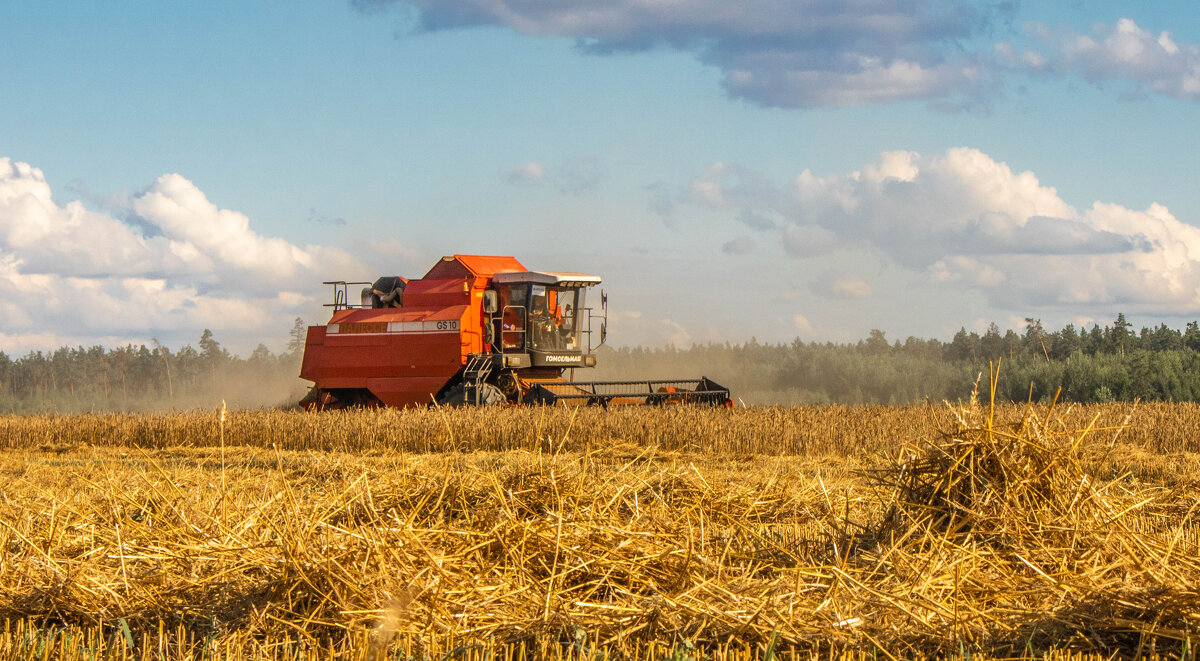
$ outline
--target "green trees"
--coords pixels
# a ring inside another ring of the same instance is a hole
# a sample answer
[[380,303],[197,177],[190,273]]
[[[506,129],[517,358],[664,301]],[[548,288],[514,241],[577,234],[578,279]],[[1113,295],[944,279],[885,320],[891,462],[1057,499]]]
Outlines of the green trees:
[[298,378],[300,353],[274,354],[261,345],[245,359],[233,356],[221,346],[210,330],[204,329],[196,348],[185,346],[173,352],[157,344],[119,347],[112,349],[98,347],[62,347],[50,353],[31,352],[14,360],[0,351],[0,413],[147,410],[217,405],[223,399],[249,406],[271,406],[299,400],[304,385]]
[[[727,386],[748,403],[904,403],[961,399],[980,374],[987,375],[989,362],[1004,358],[996,398],[1006,401],[1049,400],[1062,388],[1060,397],[1066,401],[1089,402],[1142,399],[1147,400],[1200,401],[1200,324],[1191,321],[1183,332],[1162,325],[1135,332],[1122,313],[1111,325],[1078,329],[1069,324],[1056,331],[1047,330],[1039,319],[1026,318],[1024,332],[1004,331],[992,323],[982,335],[960,328],[949,342],[913,338],[889,345],[882,330],[872,330],[868,337],[854,344],[839,345],[794,341],[789,344],[697,345],[687,349],[616,349],[603,353],[599,378],[679,377],[704,374]],[[981,396],[988,396],[986,378],[981,380]]]
[[[1027,317],[1022,333],[989,325],[982,334],[960,328],[949,341],[914,338],[890,342],[883,330],[873,329],[864,340],[848,344],[793,341],[785,344],[751,342],[696,345],[689,348],[603,348],[598,370],[579,372],[578,379],[615,380],[708,376],[731,388],[746,403],[777,404],[821,403],[894,404],[962,399],[982,373],[986,378],[989,362],[1004,358],[996,398],[1006,401],[1047,400],[1060,390],[1065,401],[1088,402],[1141,399],[1148,400],[1200,401],[1200,324],[1190,321],[1182,332],[1162,324],[1136,332],[1122,314],[1111,325],[1047,330],[1039,319]],[[13,358],[0,351],[0,413],[102,410],[140,410],[218,405],[221,400],[246,406],[267,406],[298,401],[308,384],[297,378],[307,330],[303,320],[295,319],[285,353],[275,354],[262,344],[244,358],[229,354],[209,329],[202,332],[196,347],[184,346],[172,352],[156,344],[105,348],[66,347]],[[989,396],[985,377],[980,380],[981,396]]]

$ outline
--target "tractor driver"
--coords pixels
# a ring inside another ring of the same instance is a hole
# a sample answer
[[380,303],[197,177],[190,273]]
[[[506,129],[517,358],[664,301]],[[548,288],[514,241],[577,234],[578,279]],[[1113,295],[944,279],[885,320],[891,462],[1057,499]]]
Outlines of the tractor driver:
[[558,322],[559,328],[559,333],[566,349],[571,350],[575,350],[574,331],[574,317],[571,304],[567,303],[564,308]]
[[372,286],[370,290],[373,308],[397,308],[402,306],[404,292],[409,279],[399,276],[386,276],[378,279]]
[[529,315],[530,327],[533,332],[533,339],[535,347],[541,349],[561,349],[561,338],[558,333],[558,325],[548,307],[548,298],[543,287],[535,286],[529,309]]

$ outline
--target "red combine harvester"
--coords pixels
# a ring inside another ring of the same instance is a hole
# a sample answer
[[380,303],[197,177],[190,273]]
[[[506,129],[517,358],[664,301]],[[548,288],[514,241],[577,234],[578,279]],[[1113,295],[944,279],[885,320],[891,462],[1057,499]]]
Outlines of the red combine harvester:
[[[681,380],[578,382],[564,378],[565,370],[596,366],[595,350],[606,341],[607,299],[601,292],[599,312],[586,305],[586,292],[601,282],[598,276],[579,273],[529,271],[513,257],[456,255],[442,258],[422,279],[409,281],[399,277],[381,278],[374,283],[337,281],[324,283],[334,286],[333,316],[325,326],[309,326],[300,377],[315,383],[301,404],[308,410],[361,406],[487,405],[509,403],[561,405],[592,405],[694,403],[733,406],[729,390],[707,379]],[[347,295],[352,286],[366,285],[357,304],[351,304]]]

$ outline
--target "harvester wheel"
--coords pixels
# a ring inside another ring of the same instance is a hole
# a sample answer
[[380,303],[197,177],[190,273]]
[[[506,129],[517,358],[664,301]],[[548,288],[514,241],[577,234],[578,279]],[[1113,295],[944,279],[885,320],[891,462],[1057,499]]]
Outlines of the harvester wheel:
[[382,402],[367,389],[346,389],[324,390],[314,386],[310,391],[298,404],[307,411],[339,410],[354,407],[371,408],[382,406]]
[[326,392],[315,386],[313,386],[307,394],[298,403],[303,409],[310,412],[323,410],[330,407],[334,399]]
[[[461,383],[454,386],[439,398],[438,404],[444,406],[461,406],[474,405],[474,401],[468,401],[465,388]],[[494,384],[487,383],[480,385],[479,394],[480,405],[487,406],[505,404],[508,400],[500,390]]]

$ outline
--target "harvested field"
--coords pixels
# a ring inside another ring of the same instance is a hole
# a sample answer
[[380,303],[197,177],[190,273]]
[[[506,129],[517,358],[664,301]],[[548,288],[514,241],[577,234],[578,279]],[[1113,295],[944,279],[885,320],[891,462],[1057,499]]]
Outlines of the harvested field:
[[[666,450],[714,455],[821,456],[862,458],[922,438],[934,438],[956,422],[952,411],[942,403],[908,406],[817,406],[736,408],[732,410],[699,408],[541,410],[534,408],[508,408],[494,411],[436,409],[345,411],[310,413],[277,410],[230,412],[222,428],[217,412],[205,411],[168,414],[94,414],[59,416],[0,416],[0,448],[63,451],[91,446],[152,449],[218,446],[223,436],[226,445],[302,451],[339,451],[357,454],[545,450],[585,452],[621,440]],[[1154,453],[1200,452],[1200,403],[1116,403],[1057,407],[1055,415],[1071,426],[1085,426],[1098,415],[1105,426],[1128,422],[1119,440]],[[998,420],[1020,419],[1027,407],[996,406]]]
[[634,410],[367,411],[314,414],[281,412],[235,413],[223,423],[215,412],[0,419],[0,621],[0,659],[51,658],[667,658],[876,658],[1158,655],[1194,659],[1200,612],[1200,472],[1195,405],[1077,406],[1073,408],[960,406],[699,410],[685,408]]

